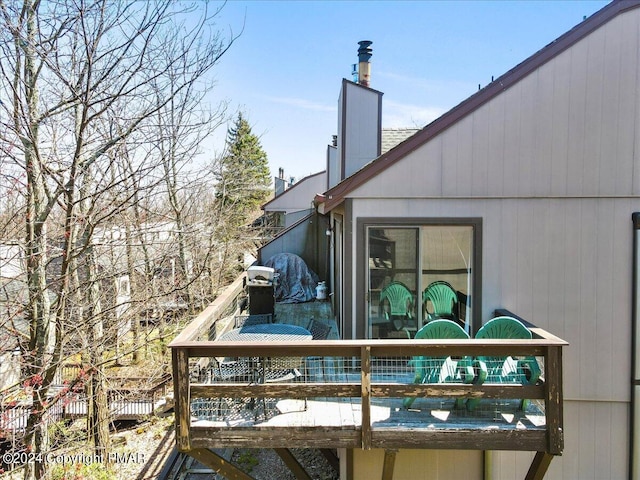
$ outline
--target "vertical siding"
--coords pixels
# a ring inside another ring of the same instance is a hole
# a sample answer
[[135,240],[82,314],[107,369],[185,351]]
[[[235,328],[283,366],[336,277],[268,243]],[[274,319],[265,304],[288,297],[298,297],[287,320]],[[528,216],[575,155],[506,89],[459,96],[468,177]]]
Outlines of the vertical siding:
[[582,173],[578,169],[576,177],[581,177],[582,183],[582,190],[577,190],[578,195],[589,192],[599,195],[598,184],[599,165],[607,160],[601,158],[601,146],[603,138],[611,133],[615,126],[611,124],[607,125],[603,128],[601,124],[604,118],[609,122],[613,121],[617,115],[611,119],[604,116],[603,99],[605,91],[612,89],[612,85],[604,82],[606,64],[605,63],[605,54],[607,37],[606,33],[607,29],[602,29],[595,32],[586,39],[585,58],[580,60],[585,63],[578,70],[580,76],[584,81],[585,92],[584,105],[584,130],[582,138],[577,137],[581,142],[583,150],[582,157]]
[[488,112],[488,119],[486,123],[489,129],[487,138],[488,146],[486,162],[487,166],[487,183],[486,196],[492,195],[502,191],[505,180],[505,150],[501,148],[504,143],[506,134],[504,126],[504,119],[506,104],[506,98],[503,96],[499,96],[487,106]]
[[[390,167],[385,172],[354,191],[353,198],[396,194],[385,188],[386,183],[400,183],[406,187],[398,195],[406,197],[443,195],[453,197],[516,196],[612,196],[640,194],[640,174],[635,166],[640,150],[639,73],[639,50],[640,12],[635,9],[615,19],[535,71],[441,134],[435,139]],[[430,181],[441,172],[441,183],[434,184]],[[440,142],[441,150],[428,148],[434,142]],[[425,176],[415,178],[418,171]]]
[[[622,192],[631,191],[635,194],[640,193],[640,185],[637,180],[638,170],[634,165],[640,145],[640,135],[636,135],[640,124],[638,105],[640,101],[638,97],[638,87],[640,79],[638,72],[640,62],[630,62],[625,60],[639,55],[640,50],[639,46],[640,40],[638,33],[640,28],[636,16],[626,15],[619,18],[618,27],[623,41],[619,41],[618,50],[621,59],[618,65],[619,76],[618,85],[619,93],[615,107],[618,113],[617,132],[616,142],[617,148],[616,162],[617,168],[613,169],[613,173],[615,180],[615,191]],[[636,92],[636,96],[629,96],[627,92]],[[628,119],[628,124],[624,122]]]
[[[628,421],[627,405],[623,404],[565,402],[565,423],[572,428],[566,430],[566,447],[562,456],[554,458],[544,480],[622,480],[628,478],[627,469],[628,459],[626,442],[628,433],[626,425]],[[492,478],[508,480],[524,478],[534,455],[529,452],[492,452]],[[601,421],[594,422],[594,418]]]
[[[632,243],[631,212],[640,209],[640,199],[521,199],[478,199],[472,202],[464,199],[399,199],[354,201],[354,216],[483,217],[483,321],[488,320],[495,308],[504,307],[567,340],[571,344],[564,350],[565,452],[561,458],[554,459],[548,479],[623,479],[627,468],[628,413],[630,397],[631,265]],[[530,463],[531,455],[527,453],[495,452],[495,479],[522,478]]]
[[346,90],[342,95],[346,95],[346,101],[345,134],[344,138],[345,142],[343,146],[345,158],[345,177],[350,176],[379,155],[378,144],[380,132],[379,125],[380,112],[379,103],[379,93],[350,83],[344,83]]
[[565,192],[571,172],[568,160],[570,137],[570,120],[571,110],[569,104],[566,100],[570,95],[572,88],[570,80],[572,57],[568,54],[558,56],[548,67],[553,83],[549,93],[553,106],[550,116],[546,117],[552,128],[550,139],[551,144],[550,155],[551,167],[549,185],[549,192]]
[[302,179],[269,202],[264,209],[266,211],[284,211],[287,213],[311,209],[311,201],[316,193],[324,191],[327,184],[327,172],[320,173],[311,175]]
[[[483,463],[482,452],[476,451],[436,450],[398,450],[396,457],[393,475],[393,480],[482,480],[482,467]],[[384,460],[384,450],[375,449],[373,450],[354,450],[354,480],[368,480],[381,478]]]
[[[601,480],[627,478],[631,348],[631,276],[632,242],[631,213],[640,210],[640,22],[640,8],[622,14],[397,163],[350,194],[354,216],[443,217],[483,217],[483,321],[488,320],[494,308],[505,307],[570,342],[564,353],[565,453],[553,461],[546,479]],[[494,452],[494,479],[523,478],[532,458],[531,453]]]

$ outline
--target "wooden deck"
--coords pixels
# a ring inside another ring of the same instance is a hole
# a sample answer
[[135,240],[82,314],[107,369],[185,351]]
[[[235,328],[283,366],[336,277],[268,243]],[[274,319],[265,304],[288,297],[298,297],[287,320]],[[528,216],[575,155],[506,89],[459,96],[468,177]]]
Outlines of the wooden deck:
[[[279,342],[226,342],[203,340],[217,320],[216,311],[226,310],[243,286],[237,282],[227,295],[222,297],[191,324],[171,343],[176,413],[176,439],[178,448],[213,467],[222,468],[225,464],[207,450],[212,448],[231,447],[276,448],[417,449],[525,450],[537,452],[527,478],[542,478],[551,458],[563,451],[562,394],[562,348],[567,343],[541,329],[530,326],[535,338],[531,340],[326,340],[289,343]],[[536,358],[544,371],[537,384],[414,383],[409,361],[415,356],[434,357],[521,356]],[[286,356],[303,360],[298,380],[285,383],[267,383],[227,379],[205,383],[190,371],[195,362],[204,365],[224,357],[253,358],[256,365],[264,364],[261,359]],[[453,408],[455,400],[480,399],[480,405],[471,412]],[[530,399],[532,404],[524,411],[519,411],[520,399]],[[402,399],[416,397],[410,409],[403,408]]]
[[[176,351],[176,365],[188,364],[188,357],[215,356],[219,357],[236,356],[281,357],[306,355],[305,365],[312,365],[320,358],[348,365],[349,370],[357,369],[360,374],[332,372],[321,376],[306,369],[303,382],[265,384],[248,382],[210,383],[185,383],[176,395],[178,442],[182,439],[192,447],[250,446],[283,447],[294,445],[314,448],[434,448],[477,449],[480,440],[485,449],[531,450],[561,453],[563,442],[561,424],[561,407],[551,395],[559,395],[551,367],[559,363],[551,350],[545,354],[544,340],[521,340],[505,343],[452,340],[448,342],[388,340],[364,341],[322,341],[293,344],[238,342],[209,342],[205,345],[192,345]],[[398,383],[398,376],[377,374],[376,369],[382,364],[386,372],[395,365],[406,364],[410,356],[471,355],[505,354],[505,348],[514,354],[538,356],[545,365],[546,379],[537,385],[503,384],[415,384],[410,381]],[[472,412],[456,411],[451,408],[457,398],[482,398],[481,406]],[[518,412],[517,407],[521,398],[533,399],[536,410]],[[418,397],[411,409],[403,409],[401,400],[407,397]],[[226,409],[227,402],[235,405],[236,409]]]
[[[171,377],[165,374],[156,381],[149,389],[109,389],[107,395],[111,420],[140,420],[145,419],[154,414],[166,412],[173,407],[173,398],[168,393]],[[66,419],[76,419],[85,417],[87,413],[87,401],[84,394],[69,392],[61,396],[60,391],[66,388],[60,385],[54,385],[50,392],[55,400],[51,404],[45,417],[45,421],[51,423]],[[31,410],[31,399],[5,404],[0,404],[0,439],[23,435],[25,431]],[[135,381],[140,379],[132,378],[127,380]]]

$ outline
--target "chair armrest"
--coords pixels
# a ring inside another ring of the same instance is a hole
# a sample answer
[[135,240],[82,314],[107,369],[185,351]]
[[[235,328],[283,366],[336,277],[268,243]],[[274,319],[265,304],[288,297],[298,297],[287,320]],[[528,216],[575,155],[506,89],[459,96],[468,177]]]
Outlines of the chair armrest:
[[470,371],[473,376],[473,380],[469,383],[478,384],[483,384],[486,380],[488,376],[488,368],[486,362],[480,358],[476,358],[471,361],[471,369]]
[[[459,360],[457,366],[458,372],[463,383],[468,384],[474,383],[474,381],[476,378],[476,372],[474,368],[474,362],[472,357],[464,357]],[[486,365],[485,367],[485,379],[486,377]]]
[[522,359],[517,360],[517,369],[518,373],[523,377],[523,383],[530,385],[535,385],[540,378],[541,374],[541,370],[539,365],[535,357],[527,357]]

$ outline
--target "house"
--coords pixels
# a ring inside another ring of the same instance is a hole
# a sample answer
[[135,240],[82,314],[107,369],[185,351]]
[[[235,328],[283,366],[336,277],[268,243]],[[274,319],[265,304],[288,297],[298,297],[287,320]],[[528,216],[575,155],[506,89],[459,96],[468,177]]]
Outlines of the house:
[[[327,155],[327,191],[315,196],[315,224],[323,226],[301,236],[294,225],[261,250],[261,260],[277,249],[291,249],[307,260],[304,242],[324,248],[324,269],[317,270],[330,289],[334,314],[342,340],[380,339],[394,347],[428,321],[427,305],[421,294],[433,280],[446,280],[457,292],[460,324],[472,336],[502,308],[569,342],[556,368],[547,362],[546,380],[557,375],[563,382],[563,396],[559,395],[561,429],[546,434],[562,436],[554,460],[525,451],[511,451],[508,445],[492,450],[485,438],[473,449],[448,448],[440,436],[413,448],[364,448],[343,448],[340,452],[342,478],[445,479],[471,478],[486,479],[543,478],[568,480],[640,478],[640,357],[637,352],[640,287],[640,157],[640,0],[615,0],[430,124],[386,152],[382,152],[382,94],[371,87],[368,63],[371,42],[360,42],[360,81],[343,80],[338,105],[338,134]],[[382,290],[394,280],[407,286],[415,298],[409,322],[397,330],[383,321]],[[182,440],[188,444],[185,427],[180,425]],[[205,386],[194,391],[204,395]],[[196,440],[202,444],[204,432]]]
[[[470,298],[466,315],[468,329],[476,332],[499,304],[570,342],[564,357],[565,448],[563,456],[551,463],[547,478],[638,478],[638,413],[630,378],[637,378],[633,316],[638,295],[633,262],[635,233],[640,226],[631,222],[633,213],[640,211],[640,184],[638,148],[640,4],[616,0],[405,141],[365,165],[355,160],[353,169],[346,168],[348,180],[339,182],[319,198],[319,211],[330,217],[336,261],[331,283],[343,338],[370,338],[374,333],[375,290],[386,266],[374,252],[394,248],[400,278],[420,291],[444,269],[452,271],[447,280]],[[491,453],[492,478],[521,478],[530,462],[530,453]],[[358,451],[354,461],[362,467],[375,464],[381,452]],[[457,452],[456,458],[479,469],[488,456]],[[347,95],[354,91],[375,97],[373,92],[345,80]],[[460,250],[457,258],[446,249],[445,235],[451,249]],[[363,108],[376,109],[375,99]],[[435,460],[442,470],[445,461]]]
[[[369,338],[375,334],[376,291],[390,274],[421,292],[435,277],[443,275],[468,298],[465,326],[475,333],[500,305],[570,342],[564,357],[564,454],[551,463],[546,479],[605,479],[640,478],[638,392],[637,354],[635,337],[638,293],[637,233],[640,228],[639,120],[640,104],[640,2],[616,0],[394,148],[358,169],[318,198],[319,212],[330,217],[336,259],[331,283],[343,338]],[[532,458],[528,452],[443,452],[414,454],[411,458],[426,468],[437,465],[439,478],[454,478],[455,464],[464,463],[470,471],[490,470],[484,478],[502,479],[523,478]],[[359,478],[378,475],[383,451],[354,451],[354,470]],[[421,308],[417,308],[417,322],[423,321]],[[351,90],[368,88],[348,84]]]
[[[266,216],[270,218],[269,224],[279,230],[287,228],[296,223],[314,211],[313,199],[316,193],[325,192],[327,187],[326,170],[310,175],[293,184],[289,184],[286,189],[276,189],[276,193],[275,197],[262,206]],[[282,169],[279,177],[276,177],[276,187],[280,182],[277,180],[284,181]]]
[[[260,249],[260,259],[262,263],[278,253],[294,253],[306,259],[313,270],[326,275],[328,266],[327,259],[326,241],[322,238],[327,232],[329,225],[318,217],[314,201],[317,194],[326,191],[330,186],[327,171],[335,167],[338,141],[335,134],[332,144],[327,147],[327,169],[307,176],[297,182],[287,182],[284,177],[284,172],[281,168],[275,180],[275,197],[262,206],[267,223],[274,228],[275,237]],[[386,152],[418,131],[416,128],[382,128],[380,138],[380,152],[376,149],[374,155]],[[285,231],[287,235],[279,235]]]
[[29,326],[22,313],[24,306],[28,300],[28,289],[25,276],[23,251],[19,243],[10,243],[0,244],[0,392],[14,387],[20,380],[21,367],[19,337],[20,335],[27,336]]

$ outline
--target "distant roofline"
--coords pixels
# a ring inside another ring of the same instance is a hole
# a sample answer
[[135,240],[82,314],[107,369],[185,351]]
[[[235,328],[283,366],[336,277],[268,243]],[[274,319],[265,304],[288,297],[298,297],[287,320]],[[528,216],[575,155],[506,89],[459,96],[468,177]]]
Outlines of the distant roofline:
[[[269,245],[277,240],[280,240],[283,236],[311,218],[312,218],[315,213],[311,207],[309,213],[295,222],[291,225],[287,227],[282,230],[274,237],[263,245],[258,248],[258,256],[261,257],[261,253],[263,249]],[[260,261],[264,262],[264,259],[259,258]]]
[[300,180],[294,183],[292,186],[288,188],[279,195],[276,196],[261,206],[262,211],[263,210],[276,200],[279,199],[288,192],[294,189],[299,185],[308,180],[319,175],[326,174],[326,170],[324,170],[319,172],[307,175]]
[[328,212],[342,203],[348,194],[374,177],[399,160],[437,136],[542,66],[620,14],[633,9],[640,7],[640,0],[613,0],[613,1],[511,69],[478,92],[469,97],[412,136],[365,166],[360,170],[327,191],[324,195],[325,199],[324,211]]

